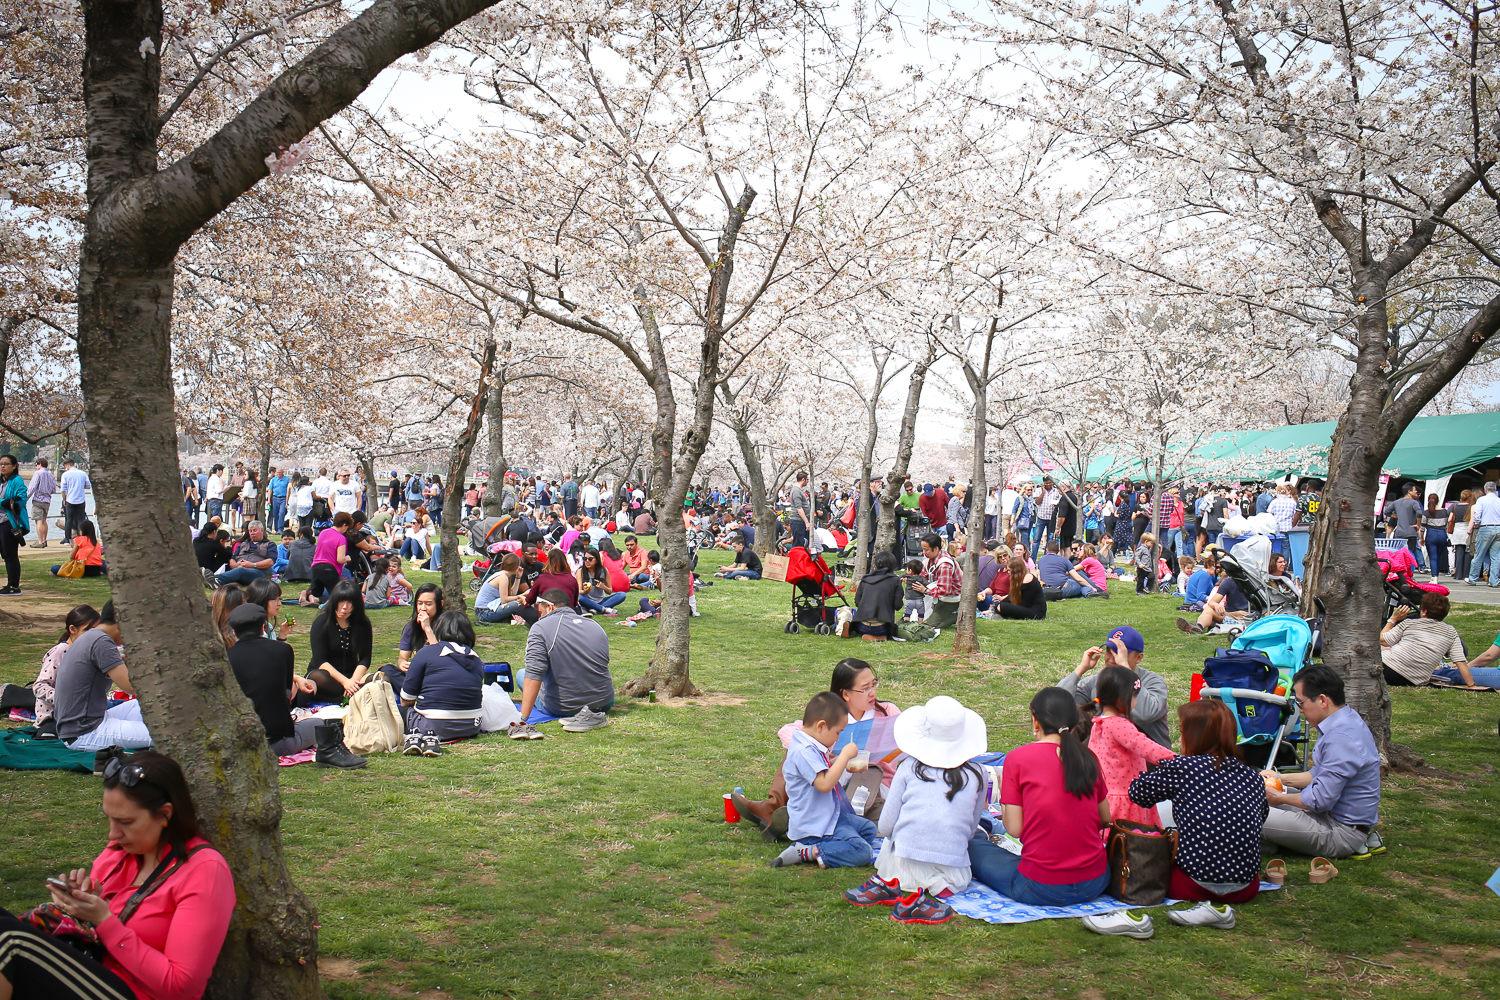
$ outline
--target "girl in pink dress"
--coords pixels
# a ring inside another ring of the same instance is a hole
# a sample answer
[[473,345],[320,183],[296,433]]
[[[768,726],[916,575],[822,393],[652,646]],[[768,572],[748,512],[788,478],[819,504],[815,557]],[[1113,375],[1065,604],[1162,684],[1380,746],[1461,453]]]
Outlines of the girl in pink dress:
[[1095,690],[1099,713],[1093,720],[1089,747],[1098,759],[1104,780],[1112,819],[1159,827],[1160,822],[1156,807],[1144,808],[1129,800],[1128,790],[1132,781],[1146,769],[1146,765],[1173,758],[1173,752],[1145,736],[1128,717],[1140,681],[1132,669],[1112,665],[1101,672]]

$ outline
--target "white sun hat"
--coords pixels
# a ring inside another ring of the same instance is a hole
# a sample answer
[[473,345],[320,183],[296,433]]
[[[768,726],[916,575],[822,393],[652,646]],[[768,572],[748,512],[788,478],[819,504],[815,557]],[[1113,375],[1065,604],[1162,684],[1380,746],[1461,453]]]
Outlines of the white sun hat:
[[894,736],[898,748],[927,766],[941,768],[956,767],[987,751],[987,726],[977,713],[967,709],[956,700],[947,696],[936,696],[924,705],[908,709],[897,716],[894,726]]

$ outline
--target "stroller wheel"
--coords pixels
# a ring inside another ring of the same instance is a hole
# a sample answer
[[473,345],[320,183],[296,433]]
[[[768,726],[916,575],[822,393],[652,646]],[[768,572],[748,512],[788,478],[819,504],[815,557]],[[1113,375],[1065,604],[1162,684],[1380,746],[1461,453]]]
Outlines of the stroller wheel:
[[475,578],[469,582],[469,589],[473,592],[477,593],[481,588],[482,584],[479,579]]
[[787,634],[796,634],[799,630],[799,625],[795,620],[788,622],[784,629]]
[[817,635],[827,635],[831,634],[831,629],[826,623],[820,623],[814,628]]

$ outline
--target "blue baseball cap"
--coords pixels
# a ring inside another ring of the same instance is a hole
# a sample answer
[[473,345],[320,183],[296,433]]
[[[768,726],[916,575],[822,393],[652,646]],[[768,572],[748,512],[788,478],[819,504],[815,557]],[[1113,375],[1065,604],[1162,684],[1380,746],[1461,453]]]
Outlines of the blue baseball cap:
[[1121,626],[1109,631],[1107,638],[1107,644],[1111,642],[1118,642],[1124,649],[1143,654],[1145,650],[1144,640],[1137,630],[1129,626]]

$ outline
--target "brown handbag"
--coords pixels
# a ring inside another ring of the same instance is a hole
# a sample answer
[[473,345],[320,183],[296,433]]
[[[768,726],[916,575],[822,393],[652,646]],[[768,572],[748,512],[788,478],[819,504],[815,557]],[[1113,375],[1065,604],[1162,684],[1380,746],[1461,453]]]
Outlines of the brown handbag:
[[1109,866],[1109,893],[1123,902],[1136,906],[1149,906],[1161,904],[1165,900],[1179,840],[1176,830],[1166,831],[1123,820],[1116,820],[1108,832],[1107,851]]

